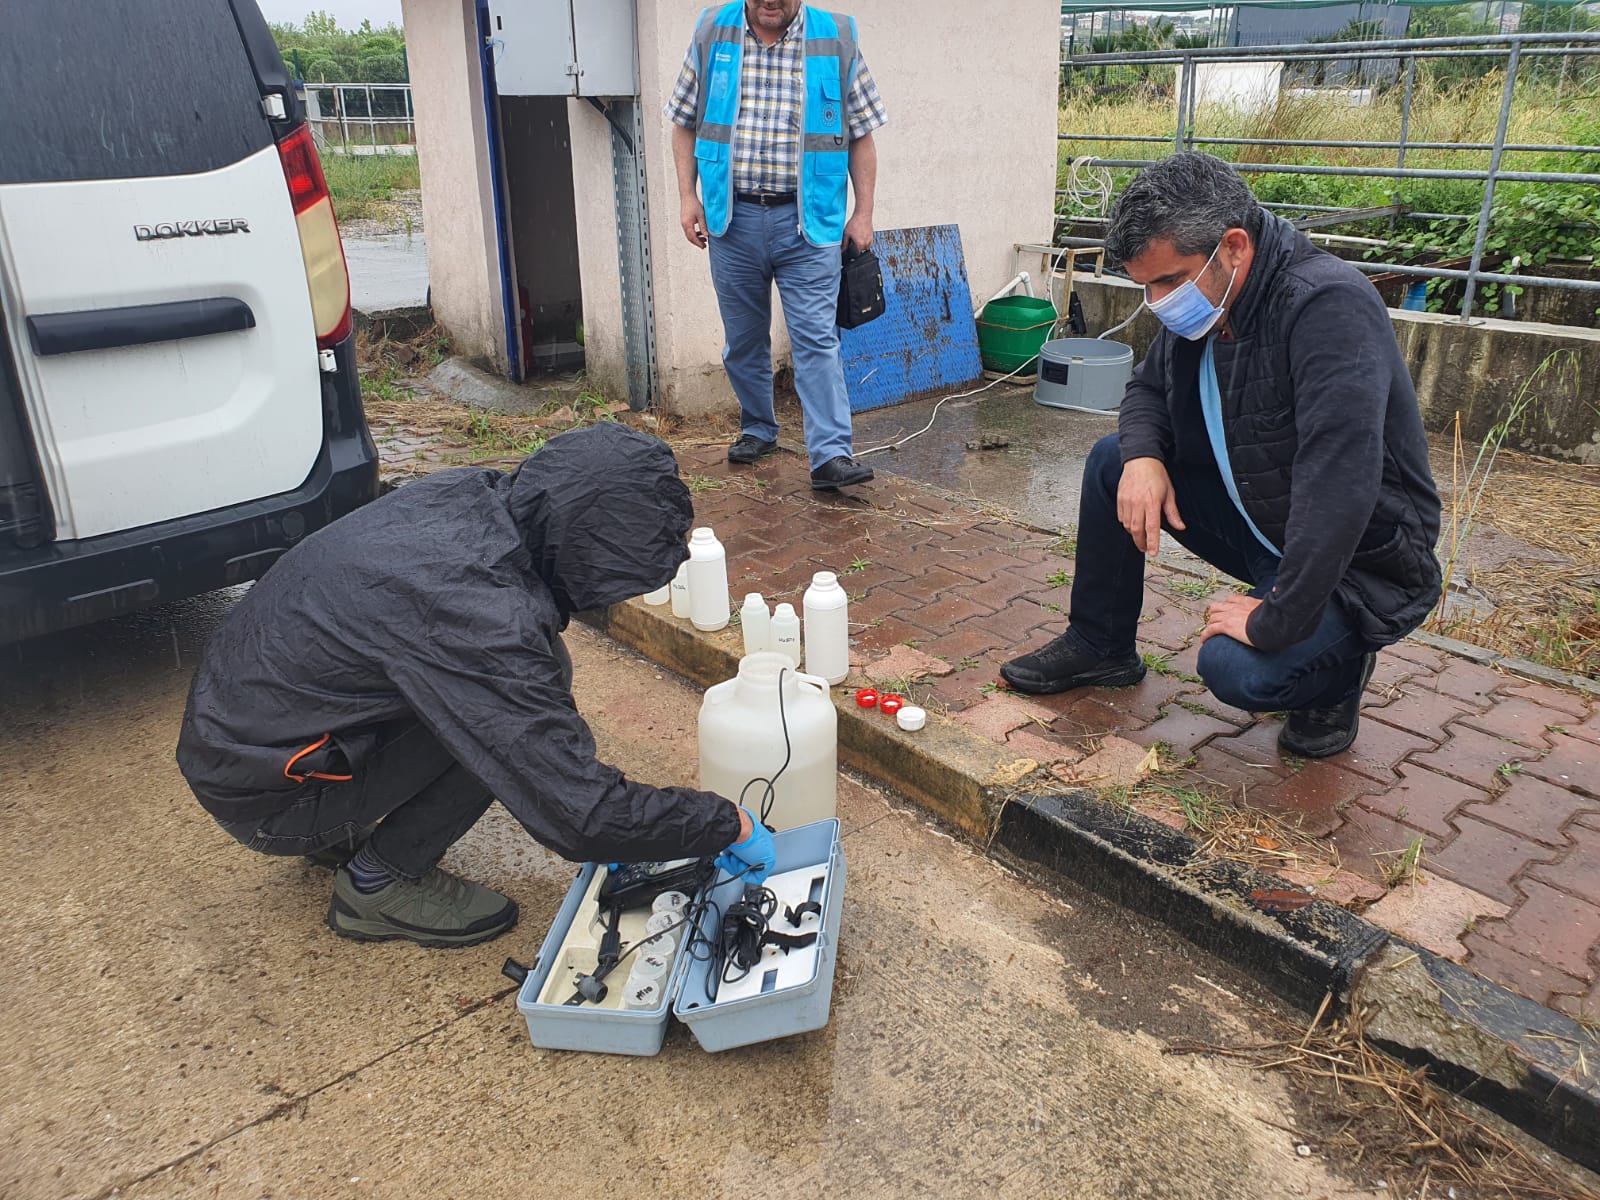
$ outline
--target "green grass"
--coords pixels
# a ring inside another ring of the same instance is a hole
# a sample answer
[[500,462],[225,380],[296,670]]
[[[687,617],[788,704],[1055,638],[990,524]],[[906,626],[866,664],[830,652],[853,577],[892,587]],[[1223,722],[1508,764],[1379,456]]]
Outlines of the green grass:
[[[1071,161],[1080,158],[1161,157],[1169,149],[1102,140],[1098,135],[1153,135],[1171,138],[1175,120],[1171,68],[1151,68],[1144,83],[1114,93],[1097,93],[1088,77],[1064,92],[1059,117],[1058,186],[1068,186]],[[1556,259],[1580,259],[1600,252],[1600,190],[1584,185],[1501,182],[1496,190],[1488,250],[1522,258],[1524,268]],[[1404,88],[1391,88],[1366,107],[1282,94],[1271,108],[1253,114],[1210,105],[1201,109],[1194,127],[1195,136],[1283,140],[1387,141],[1399,138]],[[1263,202],[1362,208],[1401,203],[1423,212],[1477,214],[1483,199],[1483,183],[1471,180],[1370,178],[1249,173],[1246,177]],[[1503,85],[1501,75],[1447,82],[1420,77],[1411,110],[1407,139],[1413,142],[1484,143],[1493,141]],[[1591,88],[1569,80],[1564,88],[1525,76],[1515,96],[1507,138],[1516,143],[1584,145],[1600,140],[1600,119]],[[1230,161],[1292,165],[1394,167],[1394,151],[1303,147],[1198,145],[1194,147]],[[1414,243],[1416,251],[1384,252],[1385,260],[1402,261],[1471,252],[1473,222],[1429,222],[1401,219],[1396,228],[1397,240]],[[1508,152],[1502,169],[1513,171],[1578,172],[1593,169],[1583,155],[1556,152]],[[1405,165],[1418,168],[1485,168],[1489,151],[1409,150]],[[1340,234],[1389,237],[1389,220],[1339,227]],[[1481,311],[1498,312],[1502,294],[1495,284],[1483,287]],[[1435,281],[1429,288],[1430,307],[1442,307],[1449,281]],[[1118,190],[1135,174],[1131,168],[1110,169]],[[1066,197],[1061,211],[1069,217],[1085,211]]]
[[420,190],[420,175],[416,155],[384,155],[358,156],[330,153],[322,158],[323,169],[333,200],[336,217],[341,221],[384,217],[394,191]]
[[1063,570],[1056,570],[1049,575],[1046,580],[1047,584],[1052,587],[1061,587],[1070,586],[1072,582],[1072,576]]
[[1217,581],[1214,576],[1208,579],[1186,578],[1170,583],[1171,590],[1181,596],[1192,599],[1203,599],[1211,595],[1217,589]]

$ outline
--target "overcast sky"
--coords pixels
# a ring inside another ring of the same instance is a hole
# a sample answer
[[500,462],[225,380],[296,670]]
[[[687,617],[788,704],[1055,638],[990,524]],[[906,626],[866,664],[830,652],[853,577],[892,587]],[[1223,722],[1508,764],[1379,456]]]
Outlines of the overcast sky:
[[309,12],[319,10],[332,13],[341,28],[350,29],[358,28],[363,20],[370,20],[374,27],[401,23],[401,0],[256,0],[267,21],[274,23],[301,23]]

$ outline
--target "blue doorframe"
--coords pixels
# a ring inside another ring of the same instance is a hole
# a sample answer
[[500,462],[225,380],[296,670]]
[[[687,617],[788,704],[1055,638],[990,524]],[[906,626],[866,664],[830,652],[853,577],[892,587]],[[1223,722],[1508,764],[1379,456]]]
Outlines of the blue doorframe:
[[476,0],[476,15],[486,126],[487,146],[493,191],[496,245],[498,253],[509,376],[515,383],[523,380],[519,314],[515,300],[513,259],[505,210],[506,188],[503,152],[499,124],[498,92],[494,67],[494,48],[487,0]]

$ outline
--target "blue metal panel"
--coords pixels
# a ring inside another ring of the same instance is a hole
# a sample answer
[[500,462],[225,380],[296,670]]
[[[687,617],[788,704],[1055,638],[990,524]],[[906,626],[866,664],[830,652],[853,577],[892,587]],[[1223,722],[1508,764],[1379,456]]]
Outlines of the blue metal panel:
[[843,368],[853,413],[890,405],[931,392],[958,390],[981,376],[976,327],[958,226],[952,225],[877,231],[873,244],[883,272],[886,309],[881,317],[859,328],[841,331]]

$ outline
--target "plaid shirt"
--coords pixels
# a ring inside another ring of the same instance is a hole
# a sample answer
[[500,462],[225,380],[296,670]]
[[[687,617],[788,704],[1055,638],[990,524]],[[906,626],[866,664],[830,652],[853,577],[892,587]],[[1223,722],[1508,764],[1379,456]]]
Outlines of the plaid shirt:
[[[746,20],[741,63],[740,106],[731,149],[732,181],[734,193],[796,192],[802,118],[804,67],[804,8],[780,40],[770,47],[761,44]],[[887,123],[888,114],[863,57],[857,52],[846,109],[850,140],[858,139]],[[692,43],[664,113],[676,126],[696,128],[700,80],[698,58]]]

